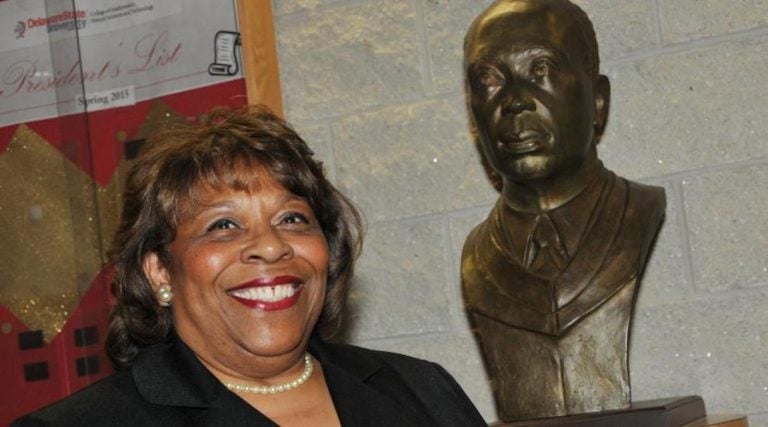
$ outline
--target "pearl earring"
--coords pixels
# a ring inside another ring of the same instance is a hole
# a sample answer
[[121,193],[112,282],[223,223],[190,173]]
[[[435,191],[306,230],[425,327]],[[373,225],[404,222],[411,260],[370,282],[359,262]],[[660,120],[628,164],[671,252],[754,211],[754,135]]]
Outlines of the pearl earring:
[[159,286],[156,292],[157,299],[160,306],[165,307],[170,306],[173,296],[172,290],[169,284],[165,283]]

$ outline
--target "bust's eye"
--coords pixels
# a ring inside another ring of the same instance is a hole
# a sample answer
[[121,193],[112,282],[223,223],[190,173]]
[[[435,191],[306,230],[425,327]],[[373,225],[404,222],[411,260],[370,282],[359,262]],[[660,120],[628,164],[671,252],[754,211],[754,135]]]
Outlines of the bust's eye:
[[490,94],[494,92],[504,85],[505,81],[504,76],[497,70],[490,68],[481,68],[475,75],[476,88],[485,91]]
[[207,227],[207,231],[223,230],[236,228],[239,225],[230,219],[225,218],[223,219],[219,219],[215,221]]
[[551,75],[555,70],[555,66],[551,61],[547,60],[539,60],[534,62],[531,69],[531,73],[532,77],[537,79],[546,77]]

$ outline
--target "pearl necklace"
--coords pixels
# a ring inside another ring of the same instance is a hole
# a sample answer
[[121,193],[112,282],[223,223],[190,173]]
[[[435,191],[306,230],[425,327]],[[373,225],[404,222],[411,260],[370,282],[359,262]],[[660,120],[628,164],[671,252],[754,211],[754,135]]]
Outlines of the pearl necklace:
[[251,385],[226,382],[224,384],[227,389],[236,392],[242,392],[259,394],[264,395],[282,393],[296,388],[306,383],[313,371],[313,366],[311,357],[308,352],[304,354],[304,370],[300,376],[294,380],[284,384],[268,386],[255,386]]

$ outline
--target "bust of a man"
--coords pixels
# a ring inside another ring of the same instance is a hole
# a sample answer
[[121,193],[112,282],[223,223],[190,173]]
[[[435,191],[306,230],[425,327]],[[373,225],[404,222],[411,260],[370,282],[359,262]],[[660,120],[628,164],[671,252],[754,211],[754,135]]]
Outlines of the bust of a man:
[[483,157],[501,180],[501,196],[486,220],[477,226],[466,239],[462,257],[462,279],[465,302],[491,378],[500,418],[506,421],[624,408],[629,404],[628,341],[631,312],[647,257],[664,215],[665,198],[663,189],[624,180],[605,168],[597,156],[596,146],[606,126],[610,102],[610,83],[606,76],[600,75],[597,42],[587,14],[567,0],[498,0],[474,20],[466,36],[464,54],[468,102]]

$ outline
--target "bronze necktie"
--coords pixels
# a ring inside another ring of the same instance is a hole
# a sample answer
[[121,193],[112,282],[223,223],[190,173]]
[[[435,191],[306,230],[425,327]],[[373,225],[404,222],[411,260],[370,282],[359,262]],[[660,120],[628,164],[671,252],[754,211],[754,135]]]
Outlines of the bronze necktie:
[[525,259],[525,265],[528,270],[538,275],[550,278],[554,278],[564,270],[567,265],[568,255],[566,250],[560,239],[556,228],[548,214],[541,214],[536,219],[536,224],[528,242]]

